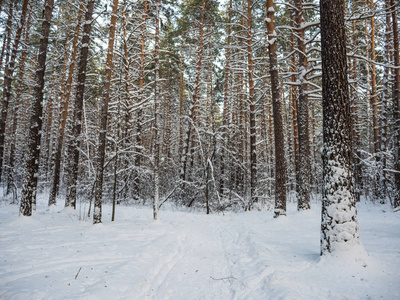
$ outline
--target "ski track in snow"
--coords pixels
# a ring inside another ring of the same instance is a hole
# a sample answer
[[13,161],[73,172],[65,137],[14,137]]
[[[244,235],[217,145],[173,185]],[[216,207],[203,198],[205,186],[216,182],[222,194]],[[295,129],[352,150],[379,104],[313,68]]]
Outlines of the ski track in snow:
[[160,221],[153,221],[151,208],[117,206],[116,222],[110,223],[110,207],[105,204],[103,212],[103,223],[93,226],[90,221],[80,221],[79,211],[67,210],[60,206],[47,208],[44,194],[39,198],[37,212],[30,218],[18,217],[18,207],[0,201],[0,299],[339,299],[400,299],[400,236],[399,231],[400,215],[386,206],[360,205],[359,212],[361,238],[369,257],[364,257],[351,253],[346,257],[319,257],[320,206],[314,203],[311,211],[297,212],[294,204],[289,204],[288,216],[273,220],[271,211],[217,214],[207,215],[200,212],[178,212],[171,208],[160,211]]

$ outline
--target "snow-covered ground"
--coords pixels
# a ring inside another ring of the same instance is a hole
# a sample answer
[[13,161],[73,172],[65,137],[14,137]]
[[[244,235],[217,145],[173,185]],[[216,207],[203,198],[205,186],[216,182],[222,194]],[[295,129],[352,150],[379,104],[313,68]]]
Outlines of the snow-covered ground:
[[40,197],[37,212],[31,217],[19,217],[17,206],[0,201],[0,299],[224,299],[400,299],[400,212],[394,213],[388,206],[360,204],[358,208],[361,238],[368,255],[359,257],[356,253],[350,253],[346,256],[319,258],[320,206],[314,202],[311,211],[297,212],[294,204],[288,205],[288,217],[273,220],[273,212],[267,211],[261,212],[257,211],[206,215],[198,212],[180,212],[170,208],[160,211],[160,221],[153,222],[151,208],[117,206],[116,222],[110,223],[110,206],[104,206],[103,224],[93,226],[90,219],[85,221],[80,211],[65,210],[62,205],[48,209],[45,204],[45,197]]

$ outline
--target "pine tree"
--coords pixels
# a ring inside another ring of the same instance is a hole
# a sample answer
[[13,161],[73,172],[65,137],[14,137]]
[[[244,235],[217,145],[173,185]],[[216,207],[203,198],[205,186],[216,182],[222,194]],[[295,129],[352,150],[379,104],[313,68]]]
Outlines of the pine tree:
[[[0,130],[0,182],[1,180],[1,172],[3,165],[4,144],[5,138],[6,121],[7,121],[8,108],[11,98],[11,90],[15,65],[15,62],[20,41],[22,35],[22,31],[24,27],[26,17],[28,4],[29,0],[24,0],[22,8],[21,16],[14,42],[11,54],[11,58],[7,61],[4,72],[4,81],[3,100],[3,104],[1,113]],[[12,8],[10,5],[10,10]]]
[[268,31],[268,42],[270,66],[271,84],[271,89],[273,110],[275,151],[275,216],[286,215],[286,160],[285,155],[284,134],[281,99],[279,83],[278,63],[276,49],[276,41],[277,37],[275,29],[275,22],[274,17],[275,13],[273,0],[267,0],[266,5],[266,24]]
[[347,73],[346,40],[344,18],[344,2],[340,0],[320,0],[321,26],[322,83],[323,101],[323,140],[324,144],[323,157],[323,189],[321,235],[321,254],[325,254],[346,249],[346,245],[355,246],[360,244],[354,188],[354,179],[352,165],[351,141],[352,137],[352,125]]
[[108,115],[108,108],[110,97],[111,81],[113,58],[116,21],[117,17],[118,0],[113,0],[113,4],[110,27],[106,66],[105,83],[101,113],[101,117],[99,135],[99,143],[97,151],[97,168],[95,186],[95,193],[94,191],[95,198],[93,220],[93,224],[101,223],[102,204],[103,182],[104,168],[106,144],[106,138]]
[[36,200],[36,196],[38,176],[39,167],[40,145],[42,124],[43,98],[44,80],[46,65],[47,48],[49,39],[50,27],[51,18],[54,4],[54,0],[46,0],[44,4],[44,20],[42,24],[42,31],[37,61],[34,94],[34,98],[31,106],[30,125],[28,135],[25,172],[21,198],[20,213],[25,216],[30,216],[34,207],[31,206]]
[[299,175],[298,177],[299,181],[297,184],[298,210],[310,209],[310,187],[311,169],[310,162],[309,127],[308,101],[307,88],[307,75],[308,67],[306,47],[303,8],[303,0],[294,0],[295,8],[295,17],[297,28],[297,39],[299,63],[299,79],[300,83],[297,107],[298,109],[297,120],[298,128],[299,150]]
[[92,23],[92,16],[95,0],[88,0],[85,16],[85,20],[83,28],[83,34],[81,42],[80,56],[78,66],[78,75],[77,84],[72,122],[72,133],[71,135],[72,139],[67,147],[67,158],[69,162],[68,168],[67,189],[65,205],[67,207],[76,207],[76,190],[77,186],[78,172],[80,137],[82,126],[83,100],[85,88],[86,74],[86,70],[88,59],[89,46]]

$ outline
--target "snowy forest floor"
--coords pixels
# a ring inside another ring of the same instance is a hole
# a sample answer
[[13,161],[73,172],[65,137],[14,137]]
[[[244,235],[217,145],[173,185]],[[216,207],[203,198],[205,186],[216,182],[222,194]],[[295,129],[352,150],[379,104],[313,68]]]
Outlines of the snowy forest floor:
[[90,220],[82,220],[80,210],[65,210],[61,204],[49,209],[46,205],[46,195],[39,195],[37,210],[32,217],[18,217],[18,207],[5,200],[0,201],[0,299],[233,299],[400,299],[400,212],[395,213],[389,206],[360,203],[358,207],[361,238],[368,256],[351,253],[343,257],[319,257],[320,219],[320,204],[313,202],[311,211],[297,212],[294,204],[288,203],[288,216],[274,220],[272,211],[257,211],[206,215],[202,212],[184,212],[166,207],[160,213],[160,221],[153,222],[151,208],[117,206],[116,222],[110,222],[111,206],[105,205],[103,211],[103,224],[93,226]]

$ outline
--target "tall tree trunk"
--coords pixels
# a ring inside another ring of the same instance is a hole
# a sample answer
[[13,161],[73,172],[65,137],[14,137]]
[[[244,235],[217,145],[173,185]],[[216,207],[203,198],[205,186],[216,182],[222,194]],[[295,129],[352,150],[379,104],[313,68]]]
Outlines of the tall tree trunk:
[[186,139],[184,147],[184,152],[182,156],[181,180],[184,181],[186,180],[187,166],[188,158],[190,154],[190,150],[192,141],[191,137],[192,135],[192,126],[196,126],[196,116],[198,103],[199,91],[201,80],[201,72],[203,51],[203,47],[204,23],[204,19],[206,7],[206,1],[202,0],[202,6],[200,23],[199,34],[199,44],[197,52],[197,62],[196,75],[192,103],[190,111],[190,117],[191,121],[190,121],[188,126]]
[[348,88],[345,27],[344,18],[344,2],[340,0],[320,0],[321,26],[322,83],[323,105],[323,138],[324,142],[323,161],[323,189],[321,235],[321,255],[342,250],[346,250],[348,246],[356,246],[360,244],[353,180],[352,157],[351,149],[352,127],[350,102]]
[[[375,62],[376,58],[375,43],[375,18],[373,14],[370,19],[371,33],[370,37],[371,47],[371,58],[372,62],[371,69],[371,99],[373,126],[373,150],[377,169],[375,175],[373,187],[374,193],[374,198],[378,200],[381,198],[381,178],[380,145],[379,123],[378,106],[377,84],[376,73],[376,66]],[[371,11],[375,10],[374,9],[374,0],[371,0],[370,3]]]
[[259,201],[256,195],[257,181],[257,164],[256,141],[256,101],[254,83],[254,73],[253,52],[253,48],[252,44],[253,38],[252,25],[253,19],[252,15],[253,7],[253,0],[248,0],[247,15],[247,21],[248,39],[247,44],[248,66],[248,75],[249,97],[249,107],[250,109],[249,114],[250,136],[250,204],[249,209],[253,202]]
[[[0,183],[1,181],[1,177],[3,165],[4,147],[5,135],[7,116],[8,112],[8,108],[11,98],[11,92],[13,77],[15,62],[20,41],[23,29],[25,22],[28,4],[29,0],[24,0],[22,8],[22,11],[20,20],[16,34],[13,46],[10,60],[6,63],[4,73],[4,81],[3,100],[3,104],[1,113],[0,128]],[[10,5],[10,11],[11,9],[12,7]]]
[[21,103],[22,89],[23,81],[25,73],[25,65],[27,53],[27,49],[29,44],[30,30],[31,21],[32,3],[30,6],[30,11],[26,28],[25,29],[25,39],[24,41],[25,45],[22,52],[20,59],[20,68],[19,72],[15,99],[14,110],[12,115],[13,120],[12,124],[11,135],[9,161],[9,168],[7,182],[7,195],[11,192],[12,187],[14,184],[14,175],[15,153],[17,135],[18,121],[19,111],[19,107]]
[[183,56],[181,52],[180,54],[180,65],[179,74],[180,78],[179,89],[179,153],[179,157],[181,157],[183,152],[183,142],[184,136],[183,127],[184,129],[183,122],[183,118],[184,102],[183,104],[184,98],[184,77],[183,60]]
[[160,16],[161,0],[158,0],[156,10],[155,47],[155,69],[154,104],[154,121],[153,125],[154,135],[154,181],[153,216],[154,220],[158,219],[159,208],[159,204],[160,172],[160,163],[161,149],[160,145],[161,141],[159,132],[160,128],[159,122],[161,118],[160,111],[160,95],[159,68],[160,70],[159,61],[159,46],[160,24]]
[[[74,35],[72,47],[72,54],[70,60],[68,75],[66,85],[62,82],[63,86],[61,91],[62,95],[61,106],[61,122],[58,135],[54,163],[54,168],[50,190],[49,197],[48,206],[56,204],[56,197],[59,191],[60,178],[61,164],[61,159],[62,149],[64,141],[64,135],[67,118],[69,104],[72,84],[73,77],[78,46],[77,47],[78,42],[81,23],[81,18],[84,8],[83,1],[80,1],[80,4],[77,19],[77,23]],[[65,53],[68,53],[68,45],[66,45]],[[64,60],[64,66],[66,66],[66,60]],[[65,68],[63,71],[66,72]]]
[[[140,106],[138,109],[136,123],[136,146],[135,153],[136,151],[135,164],[135,169],[136,169],[134,181],[134,196],[138,201],[140,194],[139,183],[140,185],[139,176],[139,170],[141,162],[142,146],[143,143],[142,138],[142,124],[143,112]],[[144,100],[144,80],[145,58],[146,27],[146,23],[148,11],[148,2],[149,1],[145,0],[144,5],[143,21],[141,37],[141,52],[140,56],[139,77],[139,91],[138,104],[141,105]]]
[[223,123],[222,136],[222,141],[223,145],[222,146],[221,159],[220,174],[221,172],[220,179],[219,192],[222,196],[224,189],[225,163],[224,158],[225,160],[225,149],[227,146],[227,134],[228,128],[227,128],[229,120],[229,112],[228,108],[230,100],[230,87],[229,83],[231,52],[231,31],[232,9],[232,0],[229,0],[228,15],[228,22],[226,30],[227,37],[227,41],[225,49],[225,60],[226,60],[225,64],[224,93],[223,114],[222,119]]
[[72,125],[71,140],[67,147],[67,158],[69,162],[68,169],[67,189],[65,205],[67,207],[76,207],[76,193],[78,174],[80,137],[82,126],[82,117],[83,99],[85,87],[87,61],[89,49],[90,35],[92,23],[92,16],[95,0],[88,0],[87,7],[85,15],[85,19],[81,44],[80,56],[78,66],[78,74],[77,85],[74,108],[72,119]]
[[111,89],[111,82],[113,58],[115,32],[118,4],[118,0],[113,0],[113,4],[110,27],[107,56],[103,99],[101,111],[101,115],[98,146],[97,153],[97,163],[96,170],[95,189],[94,194],[95,198],[94,207],[93,222],[94,224],[101,223],[102,209],[103,178],[106,144],[106,136],[108,116],[108,107]]
[[391,11],[392,19],[393,41],[394,59],[395,70],[394,77],[393,102],[394,112],[394,119],[395,121],[394,126],[395,134],[394,157],[395,165],[394,167],[396,172],[395,175],[395,182],[397,193],[395,193],[394,206],[395,208],[400,207],[400,57],[399,42],[398,21],[398,17],[396,9],[394,0],[390,0]]
[[[291,98],[292,107],[293,137],[294,153],[296,186],[296,192],[297,192],[300,179],[299,178],[300,174],[299,157],[299,146],[298,129],[297,114],[298,116],[297,103],[297,98],[296,87],[293,85],[296,81],[296,77],[295,73],[296,69],[296,57],[293,53],[291,56],[291,63],[290,67],[292,87],[290,92]],[[295,48],[295,42],[294,33],[292,33],[290,38],[290,42],[291,52],[293,52]],[[294,13],[291,9],[290,12],[291,19],[290,21],[291,27],[294,27]],[[291,1],[292,6],[294,1]]]
[[[356,201],[359,202],[361,194],[362,180],[360,139],[359,120],[358,115],[359,117],[358,99],[358,95],[357,86],[358,88],[357,79],[357,59],[353,58],[351,74],[352,80],[354,81],[353,86],[351,93],[352,118],[353,122],[352,126],[353,128],[352,139],[353,165],[353,169],[355,180],[355,193]],[[356,22],[357,21],[353,20],[352,27],[353,27],[352,38],[352,44],[354,49],[357,49],[358,37],[356,27]],[[356,0],[352,0],[352,4],[354,7]]]
[[274,13],[275,13],[273,0],[267,0],[266,5],[266,24],[268,32],[268,44],[269,52],[271,83],[271,89],[273,110],[275,151],[275,217],[282,215],[286,215],[286,160],[285,155],[284,130],[282,114],[281,99],[279,81],[278,63],[276,49],[276,41],[277,37],[275,29]]
[[35,80],[34,97],[31,107],[30,126],[28,130],[28,135],[26,155],[26,163],[24,175],[24,179],[21,197],[20,214],[25,216],[29,216],[32,214],[33,204],[36,200],[36,196],[39,164],[42,121],[44,80],[46,64],[47,49],[49,37],[51,17],[52,15],[54,0],[46,0],[44,4],[44,20],[42,24],[42,30],[37,63]]
[[[6,23],[4,36],[1,54],[0,55],[0,70],[2,70],[3,65],[3,59],[4,53],[6,50],[6,64],[7,64],[9,57],[10,52],[11,34],[11,30],[13,15],[14,1],[10,1],[9,6],[8,15]],[[3,93],[3,98],[4,96],[4,91]]]
[[298,125],[299,147],[299,175],[298,177],[299,181],[297,186],[298,206],[298,210],[305,210],[310,208],[310,181],[311,173],[310,158],[309,123],[307,85],[307,55],[305,41],[305,34],[303,12],[302,0],[296,0],[294,1],[296,9],[295,18],[297,29],[297,40],[299,63],[299,80],[300,82],[298,100],[298,117],[297,121]]

